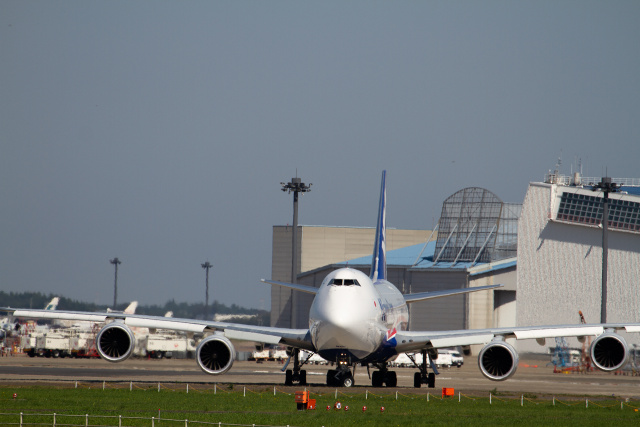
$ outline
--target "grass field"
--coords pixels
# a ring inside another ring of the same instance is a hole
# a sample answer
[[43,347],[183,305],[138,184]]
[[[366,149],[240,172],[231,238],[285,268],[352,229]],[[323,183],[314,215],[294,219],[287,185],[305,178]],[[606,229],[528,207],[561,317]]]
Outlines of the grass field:
[[[229,424],[283,426],[360,426],[471,425],[510,426],[516,424],[526,426],[565,426],[640,425],[640,401],[622,402],[618,400],[589,398],[588,405],[585,398],[564,396],[553,401],[550,397],[515,397],[493,396],[490,404],[488,396],[469,396],[463,395],[445,399],[431,393],[427,402],[427,392],[419,394],[405,394],[387,390],[366,393],[362,390],[350,390],[335,397],[335,392],[310,395],[317,400],[317,410],[298,411],[292,394],[278,391],[274,397],[273,389],[251,390],[238,386],[218,385],[217,390],[192,387],[186,392],[184,384],[172,389],[163,386],[160,390],[155,386],[114,389],[110,388],[102,389],[101,382],[72,389],[45,387],[0,386],[0,426],[18,425],[19,413],[23,412],[23,425],[53,425],[53,413],[56,413],[56,425],[86,425],[85,414],[90,414],[89,425],[138,426],[184,426],[187,419],[190,426],[213,424]],[[342,410],[333,409],[337,400],[342,404]]]

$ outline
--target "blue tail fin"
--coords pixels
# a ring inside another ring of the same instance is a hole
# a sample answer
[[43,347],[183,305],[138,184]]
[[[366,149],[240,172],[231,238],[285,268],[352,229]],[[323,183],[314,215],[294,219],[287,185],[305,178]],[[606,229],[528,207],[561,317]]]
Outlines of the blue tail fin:
[[378,280],[386,280],[387,275],[386,254],[386,171],[382,171],[382,175],[380,195],[378,215],[376,230],[375,241],[370,276],[373,281]]

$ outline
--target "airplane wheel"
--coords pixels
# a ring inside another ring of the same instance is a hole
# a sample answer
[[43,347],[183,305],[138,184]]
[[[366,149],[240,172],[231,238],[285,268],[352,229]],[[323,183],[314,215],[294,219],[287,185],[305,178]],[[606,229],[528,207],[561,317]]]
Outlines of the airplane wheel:
[[386,382],[386,386],[389,387],[396,387],[397,385],[397,376],[395,371],[389,371],[387,374]]
[[327,386],[337,386],[335,378],[337,371],[335,370],[328,370],[327,374],[326,381]]
[[352,375],[350,374],[352,373],[349,373],[343,377],[342,381],[342,385],[345,387],[350,387],[354,385],[354,380]]
[[293,374],[291,370],[287,370],[286,372],[285,379],[285,385],[288,386],[293,385]]
[[383,381],[382,372],[378,371],[374,371],[372,374],[372,386],[375,387],[382,387],[383,383]]
[[421,386],[421,376],[420,372],[416,372],[414,375],[414,387],[416,388],[420,388]]
[[428,381],[427,381],[429,389],[430,388],[435,388],[435,374],[433,373],[429,373],[428,376]]
[[302,385],[307,385],[306,376],[306,370],[302,370],[300,371],[299,380],[300,378],[299,384]]

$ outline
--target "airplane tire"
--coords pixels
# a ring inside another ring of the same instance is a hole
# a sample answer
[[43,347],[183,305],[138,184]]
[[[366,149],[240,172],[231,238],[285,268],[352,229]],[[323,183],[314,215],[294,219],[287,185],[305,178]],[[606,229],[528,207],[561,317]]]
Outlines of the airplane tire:
[[387,372],[386,385],[388,387],[396,387],[397,385],[397,376],[395,371],[389,371]]
[[348,374],[343,377],[342,380],[342,385],[345,387],[350,387],[354,385],[354,379],[350,372]]
[[420,388],[421,386],[422,381],[421,380],[421,376],[420,372],[416,372],[414,375],[414,387],[416,388]]
[[335,378],[337,371],[335,370],[328,370],[327,374],[326,381],[327,386],[337,386]]
[[299,383],[301,385],[307,385],[306,376],[306,370],[302,370],[300,371],[299,380],[300,378]]
[[435,375],[434,373],[430,373],[429,372],[427,381],[428,385],[428,388],[435,388]]
[[286,386],[290,386],[293,385],[293,374],[291,370],[287,370],[285,376],[285,384]]
[[372,374],[372,386],[375,387],[382,387],[383,385],[383,381],[382,372],[378,371],[374,371]]

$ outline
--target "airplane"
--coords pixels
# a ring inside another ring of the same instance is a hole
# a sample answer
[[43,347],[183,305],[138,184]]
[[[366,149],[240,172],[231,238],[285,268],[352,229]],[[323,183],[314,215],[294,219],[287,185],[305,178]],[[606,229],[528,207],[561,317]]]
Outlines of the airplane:
[[[108,322],[96,336],[96,346],[100,357],[111,362],[122,362],[132,355],[135,345],[135,337],[132,328],[166,329],[208,335],[200,341],[195,354],[197,364],[207,374],[218,375],[226,373],[232,367],[236,354],[232,339],[287,346],[290,356],[285,368],[285,385],[306,384],[306,371],[302,368],[309,358],[301,361],[300,354],[304,349],[336,364],[336,369],[329,370],[326,377],[327,386],[354,386],[354,375],[357,364],[367,367],[373,387],[396,387],[397,373],[388,369],[388,363],[400,353],[421,353],[421,363],[414,362],[419,371],[414,373],[414,387],[435,387],[437,349],[459,346],[484,345],[478,356],[479,369],[486,378],[496,381],[506,380],[515,373],[518,363],[518,352],[506,339],[535,339],[543,346],[546,338],[595,336],[590,349],[593,364],[603,371],[616,371],[627,363],[629,346],[618,331],[640,332],[640,323],[588,324],[520,327],[441,331],[406,331],[408,320],[408,304],[424,300],[493,289],[502,286],[497,285],[410,294],[402,294],[387,278],[386,247],[386,170],[382,175],[375,239],[370,275],[348,267],[335,270],[328,274],[318,288],[310,286],[263,279],[262,282],[315,295],[309,314],[309,327],[297,329],[246,325],[214,321],[112,313],[31,310],[6,308],[0,309],[22,318],[51,318]],[[292,359],[294,363],[293,369],[286,369]],[[377,369],[371,374],[370,367]]]

